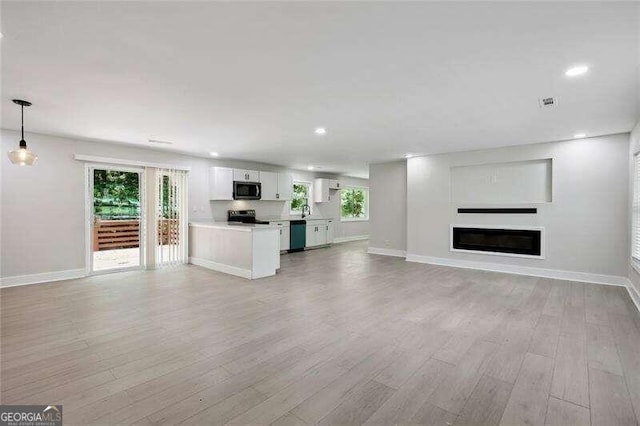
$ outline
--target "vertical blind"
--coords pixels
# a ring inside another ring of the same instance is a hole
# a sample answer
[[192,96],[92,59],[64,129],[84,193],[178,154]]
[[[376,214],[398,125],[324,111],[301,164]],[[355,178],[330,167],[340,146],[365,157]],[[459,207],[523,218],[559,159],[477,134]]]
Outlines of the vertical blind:
[[633,198],[633,206],[632,243],[632,257],[640,262],[640,155],[637,153],[634,157],[634,167]]
[[188,257],[187,237],[188,227],[188,172],[183,170],[167,169],[158,169],[157,178],[157,191],[156,208],[158,224],[158,233],[156,249],[156,260],[157,266],[169,266],[187,263]]

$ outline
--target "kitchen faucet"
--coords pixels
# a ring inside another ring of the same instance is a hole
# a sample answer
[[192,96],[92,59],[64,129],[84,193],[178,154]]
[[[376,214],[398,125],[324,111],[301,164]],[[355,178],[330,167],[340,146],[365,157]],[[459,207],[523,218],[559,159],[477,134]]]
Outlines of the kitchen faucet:
[[308,212],[310,216],[310,207],[306,202],[302,207],[302,212],[301,216],[303,219],[306,215],[305,214],[305,210],[308,211]]

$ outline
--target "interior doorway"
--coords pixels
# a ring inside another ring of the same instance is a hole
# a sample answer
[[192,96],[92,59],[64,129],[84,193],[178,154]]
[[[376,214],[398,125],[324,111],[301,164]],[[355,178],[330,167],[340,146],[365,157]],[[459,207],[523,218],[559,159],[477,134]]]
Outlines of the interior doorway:
[[144,201],[143,193],[144,183],[144,169],[102,166],[88,166],[89,187],[88,192],[89,229],[88,237],[90,246],[88,263],[91,274],[138,269],[144,267]]

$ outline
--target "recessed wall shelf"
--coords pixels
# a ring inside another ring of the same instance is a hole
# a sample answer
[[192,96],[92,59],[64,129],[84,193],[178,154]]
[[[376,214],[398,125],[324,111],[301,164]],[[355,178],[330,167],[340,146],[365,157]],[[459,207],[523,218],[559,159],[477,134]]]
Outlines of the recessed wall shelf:
[[460,214],[537,214],[537,208],[458,208],[457,212]]

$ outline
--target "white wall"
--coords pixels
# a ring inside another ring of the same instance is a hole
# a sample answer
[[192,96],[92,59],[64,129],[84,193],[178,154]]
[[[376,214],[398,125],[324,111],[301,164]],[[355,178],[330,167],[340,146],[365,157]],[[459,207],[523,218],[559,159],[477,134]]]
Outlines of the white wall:
[[[411,255],[426,256],[435,258],[485,262],[623,277],[627,276],[629,252],[628,172],[629,134],[622,134],[595,138],[420,157],[409,159],[407,167],[407,253]],[[530,205],[538,208],[538,215],[459,215],[456,210],[459,206],[450,202],[450,167],[503,162],[536,160],[546,158],[553,159],[553,202]],[[450,252],[450,224],[544,226],[546,230],[546,260]],[[376,235],[378,229],[373,229],[371,234]]]
[[[1,139],[0,172],[1,203],[0,276],[8,277],[84,269],[85,259],[84,163],[73,159],[75,154],[82,154],[179,165],[191,167],[189,183],[189,197],[190,219],[207,219],[226,220],[226,210],[233,208],[255,208],[260,216],[289,215],[287,202],[212,202],[208,200],[208,168],[215,165],[263,170],[279,171],[284,169],[268,165],[246,162],[207,159],[157,150],[131,147],[126,145],[84,141],[36,134],[27,134],[26,138],[31,148],[39,155],[36,167],[20,167],[9,164],[6,152],[16,147],[19,136],[18,132],[2,130],[0,134]],[[368,222],[353,223],[336,221],[336,237],[345,237],[368,234]],[[330,203],[313,205],[314,213],[339,219],[340,207],[337,197]],[[366,179],[340,178],[347,185],[369,186]],[[316,175],[311,173],[292,171],[296,179],[312,180]]]
[[394,253],[401,255],[406,251],[406,238],[407,172],[407,165],[405,160],[380,164],[371,164],[369,170],[370,202],[370,230],[369,247],[371,251]]

